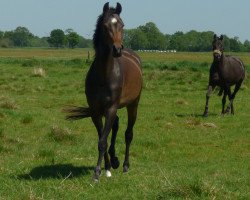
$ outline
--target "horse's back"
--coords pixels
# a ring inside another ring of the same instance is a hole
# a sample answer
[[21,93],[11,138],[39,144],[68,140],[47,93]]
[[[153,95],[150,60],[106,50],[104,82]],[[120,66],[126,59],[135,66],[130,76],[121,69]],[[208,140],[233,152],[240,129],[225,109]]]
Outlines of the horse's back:
[[231,81],[232,82],[236,82],[244,79],[245,75],[245,68],[243,63],[239,58],[232,56],[226,56],[225,59],[225,66],[226,64],[225,71],[225,75],[227,75]]
[[121,106],[131,103],[139,98],[142,87],[142,76],[141,61],[138,55],[133,51],[129,49],[124,49],[122,53],[122,56],[118,59],[121,64],[122,69],[123,73],[123,82],[121,98],[120,103]]

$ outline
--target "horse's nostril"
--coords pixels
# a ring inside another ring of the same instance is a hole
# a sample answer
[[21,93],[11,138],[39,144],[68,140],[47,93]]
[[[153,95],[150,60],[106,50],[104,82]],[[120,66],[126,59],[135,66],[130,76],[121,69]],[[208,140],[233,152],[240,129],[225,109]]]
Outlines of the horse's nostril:
[[114,45],[113,46],[113,54],[116,58],[117,57],[121,56],[122,51],[122,47],[118,47]]

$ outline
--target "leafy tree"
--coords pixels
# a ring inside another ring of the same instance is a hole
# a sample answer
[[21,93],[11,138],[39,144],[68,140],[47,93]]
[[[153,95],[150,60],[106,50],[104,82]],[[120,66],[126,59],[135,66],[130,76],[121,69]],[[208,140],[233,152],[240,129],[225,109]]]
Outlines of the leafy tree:
[[139,26],[138,29],[140,29],[145,35],[148,41],[148,44],[147,49],[155,49],[157,50],[166,49],[166,39],[163,33],[161,33],[159,29],[157,27],[153,22],[148,22],[143,26]]
[[13,46],[13,45],[12,41],[8,38],[4,38],[0,40],[0,47],[4,48],[8,48]]
[[66,36],[68,44],[69,47],[72,48],[73,48],[79,44],[80,38],[78,34],[71,29],[67,29],[66,32]]
[[80,48],[90,48],[94,45],[92,45],[92,40],[91,39],[87,39],[81,36],[79,36],[79,42],[77,46]]
[[247,39],[244,43],[245,50],[248,52],[250,52],[250,41],[248,40]]
[[210,51],[212,50],[212,46],[211,42],[212,44],[211,38],[213,38],[214,32],[210,31],[205,31],[207,32],[203,32],[199,33],[199,43],[197,49],[197,51]]
[[223,43],[224,51],[230,52],[229,51],[231,50],[230,42],[230,38],[228,36],[224,35],[223,36]]
[[166,49],[169,49],[170,45],[171,35],[170,34],[166,34],[165,36],[166,44]]
[[30,46],[33,47],[49,47],[48,38],[44,37],[40,38],[36,36],[30,40]]
[[2,39],[4,35],[4,32],[2,31],[0,31],[0,39]]
[[48,44],[49,42],[50,46],[55,47],[57,48],[62,47],[65,45],[66,38],[64,32],[60,29],[55,29],[51,31],[50,36],[48,39]]
[[234,37],[234,38],[229,39],[230,43],[230,50],[233,51],[237,52],[240,51],[241,47],[240,49],[240,42],[238,37]]
[[179,31],[175,33],[170,37],[169,48],[170,49],[175,49],[179,51],[183,51],[183,39],[184,33],[180,31]]
[[13,41],[14,46],[22,47],[26,47],[30,45],[30,40],[34,37],[32,33],[30,33],[28,29],[25,27],[17,27],[14,31],[6,32],[4,35],[5,38],[8,38]]
[[148,47],[148,40],[146,35],[143,31],[138,28],[137,29],[125,30],[124,35],[124,45],[129,48],[135,49],[136,50],[143,49],[147,49]]

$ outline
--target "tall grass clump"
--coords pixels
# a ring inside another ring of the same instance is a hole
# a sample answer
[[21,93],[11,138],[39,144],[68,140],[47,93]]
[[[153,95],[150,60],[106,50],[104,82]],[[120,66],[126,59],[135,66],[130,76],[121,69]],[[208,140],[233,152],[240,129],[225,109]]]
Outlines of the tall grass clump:
[[195,179],[186,178],[188,179],[170,182],[170,180],[167,180],[167,183],[165,183],[163,191],[156,198],[160,200],[165,199],[216,199],[217,193],[218,193],[218,189],[214,186],[208,183],[207,183],[199,178],[193,178]]
[[62,128],[57,125],[52,125],[49,135],[49,137],[53,139],[53,140],[57,142],[61,142],[74,141],[75,138],[74,135],[72,135],[71,131],[67,128]]
[[13,110],[18,108],[18,107],[14,100],[8,99],[6,99],[0,102],[0,108],[8,109]]
[[45,77],[46,75],[46,73],[44,69],[40,67],[37,67],[33,69],[33,73],[32,73],[34,77]]

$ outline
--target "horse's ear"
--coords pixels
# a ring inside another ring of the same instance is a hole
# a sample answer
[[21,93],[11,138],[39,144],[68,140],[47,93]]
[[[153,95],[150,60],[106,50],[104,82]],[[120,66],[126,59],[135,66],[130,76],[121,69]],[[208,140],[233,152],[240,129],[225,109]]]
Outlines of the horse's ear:
[[109,2],[108,2],[104,4],[103,9],[103,13],[104,13],[109,10]]
[[214,40],[218,37],[216,36],[218,35],[214,34]]
[[116,6],[115,13],[119,15],[120,15],[121,11],[122,11],[122,7],[120,3],[118,1]]
[[223,35],[221,35],[220,38],[221,42],[223,39]]

